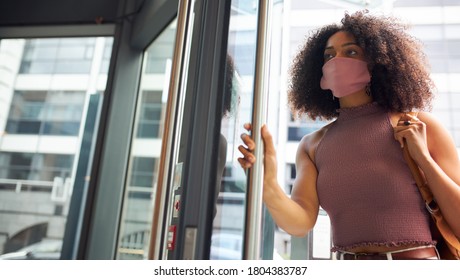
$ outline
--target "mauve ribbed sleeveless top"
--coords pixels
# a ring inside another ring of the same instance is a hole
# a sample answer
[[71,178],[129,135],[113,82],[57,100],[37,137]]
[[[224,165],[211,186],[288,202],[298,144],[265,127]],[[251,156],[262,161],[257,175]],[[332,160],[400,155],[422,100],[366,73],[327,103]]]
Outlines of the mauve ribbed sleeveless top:
[[346,250],[360,246],[386,245],[391,247],[405,244],[424,245],[433,244],[429,226],[429,217],[418,189],[408,166],[405,161],[399,144],[393,136],[393,130],[388,113],[376,103],[371,103],[359,107],[339,109],[339,117],[329,128],[317,148],[315,156],[315,161],[318,172],[317,189],[320,205],[330,216],[334,247],[331,250]]

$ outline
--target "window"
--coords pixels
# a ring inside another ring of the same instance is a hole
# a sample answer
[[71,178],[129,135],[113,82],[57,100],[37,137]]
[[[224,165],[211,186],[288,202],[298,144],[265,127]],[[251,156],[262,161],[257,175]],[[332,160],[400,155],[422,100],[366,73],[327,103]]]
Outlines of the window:
[[56,135],[78,135],[85,99],[85,92],[63,91],[59,92],[51,91],[15,91],[9,114],[6,131],[11,134],[33,134]]
[[52,182],[56,176],[64,178],[70,177],[73,160],[73,155],[44,154],[11,152],[0,152],[0,173],[2,177],[7,179],[28,180],[47,181]]
[[322,121],[313,121],[304,116],[302,118],[296,119],[291,113],[290,116],[290,121],[288,124],[287,135],[288,141],[293,141],[297,142],[301,140],[303,136],[304,136],[317,130],[326,124],[326,122]]
[[70,39],[58,38],[54,39],[31,39],[26,41],[24,49],[24,53],[19,72],[21,74],[71,74],[89,74],[91,68],[96,39],[94,38],[74,38]]
[[131,186],[146,187],[152,188],[153,182],[153,178],[156,177],[154,173],[156,160],[155,158],[141,157],[133,157],[133,164],[131,176]]
[[[109,60],[112,46],[112,39],[103,37],[92,38],[76,38],[18,39],[0,40],[0,67],[9,75],[0,75],[0,89],[2,93],[0,100],[0,206],[0,232],[5,233],[0,240],[0,256],[7,258],[9,253],[19,250],[41,250],[51,244],[56,244],[55,251],[48,258],[59,259],[74,182],[73,172],[81,162],[75,162],[79,158],[82,136],[80,132],[83,123],[95,122],[97,118],[87,119],[85,112],[93,93],[103,95],[106,83],[91,84],[87,81],[104,81]],[[44,225],[36,236],[30,234],[36,227],[37,220]]]
[[163,110],[164,110],[162,102],[162,92],[158,91],[146,90],[142,92],[142,101],[140,111],[138,124],[137,137],[142,138],[161,138],[161,121],[162,117],[161,115]]

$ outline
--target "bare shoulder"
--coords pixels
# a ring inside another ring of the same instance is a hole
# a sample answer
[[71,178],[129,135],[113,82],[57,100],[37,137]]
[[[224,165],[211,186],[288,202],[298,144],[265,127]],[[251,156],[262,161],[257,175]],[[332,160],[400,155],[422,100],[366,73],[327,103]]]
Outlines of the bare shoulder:
[[335,122],[332,122],[315,131],[311,133],[304,136],[301,140],[299,144],[299,151],[301,151],[305,153],[310,159],[310,160],[314,161],[315,156],[315,152],[317,147],[328,130],[332,125]]
[[441,121],[436,116],[431,113],[425,112],[420,112],[417,117],[425,124],[426,128],[427,145],[430,153],[433,158],[449,177],[458,183],[460,183],[460,157],[454,140],[452,136]]
[[453,148],[455,145],[452,137],[444,125],[434,114],[427,112],[420,112],[417,116],[426,126],[427,140],[431,151],[431,147],[436,147],[440,145],[445,147],[449,147]]
[[435,127],[435,128],[439,128],[438,127],[442,129],[443,127],[443,125],[441,121],[434,116],[435,115],[429,112],[422,111],[417,114],[417,117],[423,122],[428,125],[431,125]]

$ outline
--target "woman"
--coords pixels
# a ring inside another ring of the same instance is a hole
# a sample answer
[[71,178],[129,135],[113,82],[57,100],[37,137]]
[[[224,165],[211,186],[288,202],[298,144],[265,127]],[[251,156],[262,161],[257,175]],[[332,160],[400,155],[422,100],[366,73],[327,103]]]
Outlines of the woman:
[[[429,227],[429,216],[410,170],[405,162],[401,148],[406,141],[410,153],[425,175],[432,192],[445,217],[457,236],[460,236],[460,162],[454,142],[443,126],[429,113],[420,111],[429,107],[432,96],[432,84],[419,43],[404,32],[403,28],[393,18],[375,17],[362,11],[351,15],[346,14],[339,25],[329,25],[322,28],[309,38],[294,60],[291,72],[289,100],[294,112],[307,115],[313,119],[320,118],[328,120],[337,119],[319,130],[303,137],[299,144],[296,156],[296,176],[291,197],[286,196],[277,181],[276,172],[277,165],[275,149],[269,132],[264,125],[261,131],[264,144],[264,181],[263,200],[278,226],[294,236],[305,236],[315,224],[320,206],[327,212],[331,220],[334,248],[338,259],[438,259]],[[250,168],[255,161],[253,153],[256,144],[248,134],[242,134],[244,145],[239,147],[244,157],[238,159],[243,168]],[[420,110],[417,115],[407,113]],[[246,130],[252,129],[247,123]]]

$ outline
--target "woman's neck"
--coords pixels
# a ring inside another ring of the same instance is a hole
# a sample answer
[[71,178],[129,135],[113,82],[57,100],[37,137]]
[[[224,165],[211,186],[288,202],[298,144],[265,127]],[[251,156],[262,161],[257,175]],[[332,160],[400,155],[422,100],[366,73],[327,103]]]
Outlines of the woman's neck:
[[345,97],[339,98],[340,108],[346,108],[355,107],[367,104],[373,102],[373,100],[372,95],[368,95],[365,90],[366,89],[364,89]]

